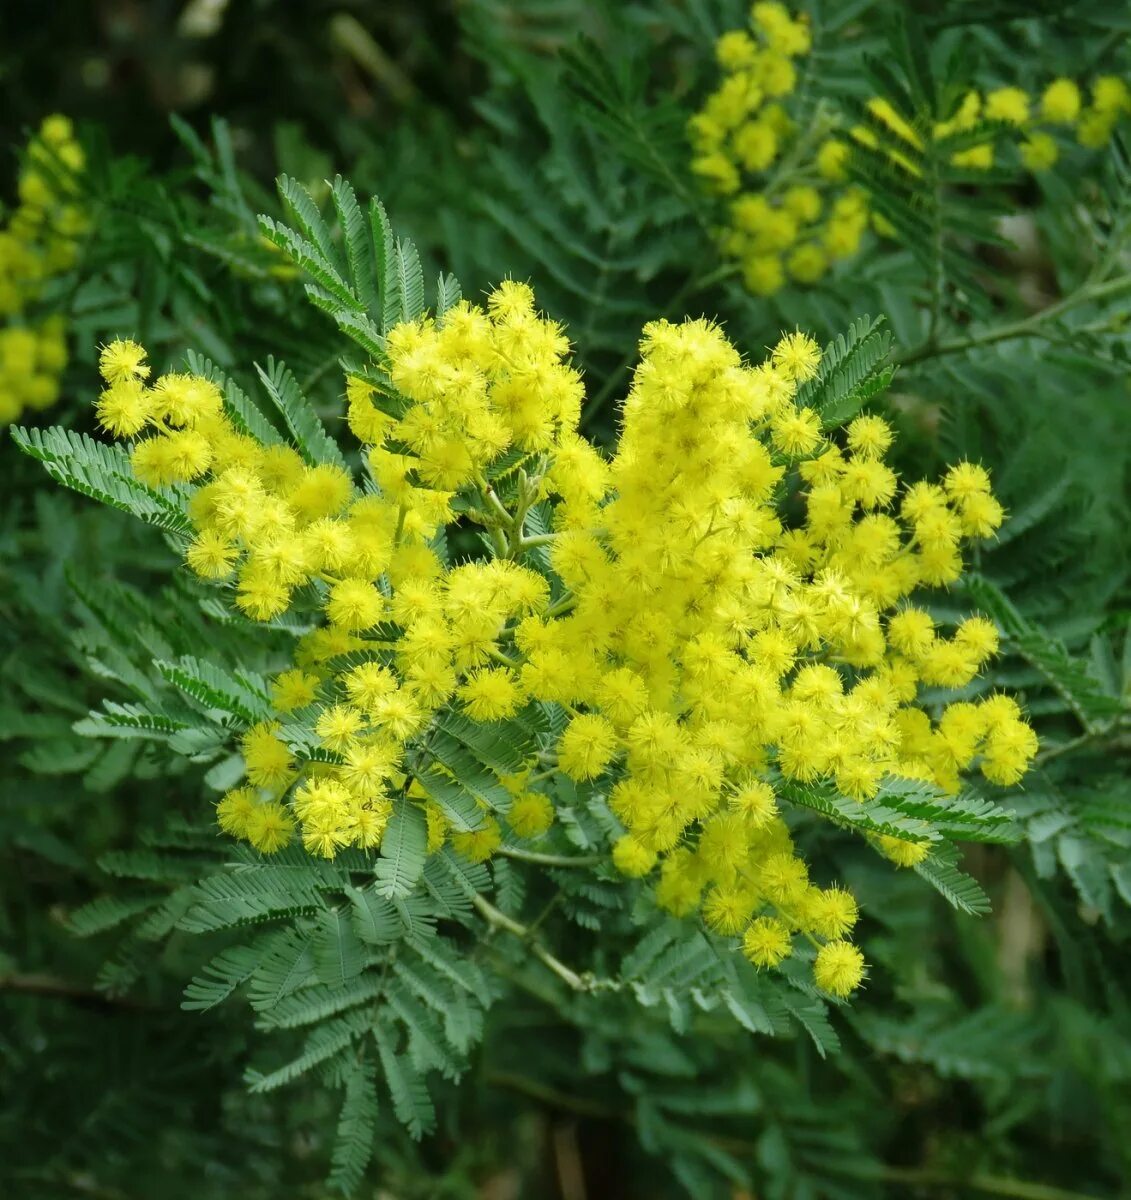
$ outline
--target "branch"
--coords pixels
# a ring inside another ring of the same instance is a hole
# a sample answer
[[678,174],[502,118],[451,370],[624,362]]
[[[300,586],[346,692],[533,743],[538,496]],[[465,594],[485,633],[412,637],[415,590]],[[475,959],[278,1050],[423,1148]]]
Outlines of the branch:
[[[1046,337],[1048,332],[1041,327],[1081,304],[1109,298],[1131,289],[1131,275],[1123,275],[1102,283],[1083,285],[1058,302],[1022,320],[999,326],[967,337],[938,342],[929,340],[895,361],[901,365],[908,366],[929,359],[955,353],[962,353],[1001,342],[1026,337]],[[1102,327],[1091,331],[1103,332]]]
[[598,982],[590,975],[580,975],[555,957],[543,944],[534,937],[531,929],[502,912],[479,894],[473,897],[472,903],[493,929],[501,929],[513,935],[525,943],[533,956],[541,962],[572,989],[579,992],[593,991]]
[[80,1004],[111,1008],[124,1008],[136,1011],[148,1010],[152,1007],[130,997],[117,997],[85,987],[57,977],[42,973],[22,973],[15,972],[0,976],[0,991],[9,991],[73,1001]]
[[520,861],[554,867],[573,868],[586,868],[599,865],[607,860],[604,856],[599,854],[585,855],[559,855],[526,850],[512,847],[502,846],[495,851],[499,854]]
[[582,1116],[606,1120],[631,1120],[623,1110],[581,1097],[573,1096],[549,1085],[516,1073],[500,1071],[489,1071],[484,1079],[488,1086],[508,1089],[540,1102],[547,1106]]
[[967,1176],[941,1173],[926,1169],[917,1169],[882,1166],[875,1174],[880,1180],[920,1187],[942,1187],[959,1189],[963,1191],[1013,1198],[1017,1200],[1099,1200],[1092,1195],[1044,1184],[1014,1179],[1006,1176],[978,1173]]

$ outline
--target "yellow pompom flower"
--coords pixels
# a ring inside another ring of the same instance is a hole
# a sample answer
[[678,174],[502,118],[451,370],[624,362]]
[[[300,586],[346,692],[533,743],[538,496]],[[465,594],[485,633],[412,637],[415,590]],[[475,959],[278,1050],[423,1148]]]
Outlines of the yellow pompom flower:
[[841,938],[853,928],[858,920],[859,912],[855,897],[843,888],[834,887],[825,890],[813,889],[813,895],[806,898],[804,905],[805,926],[822,938],[831,939]]
[[1060,78],[1050,83],[1042,95],[1040,105],[1041,116],[1047,121],[1060,124],[1071,124],[1077,119],[1081,108],[1081,98],[1079,89],[1073,80]]
[[772,360],[776,368],[785,378],[799,383],[812,379],[817,373],[821,355],[820,348],[814,339],[808,335],[798,331],[782,337],[772,352]]
[[[312,855],[378,850],[396,803],[422,806],[430,854],[447,845],[481,863],[511,838],[539,838],[553,823],[553,802],[537,788],[553,769],[604,802],[623,829],[610,854],[622,875],[654,879],[655,904],[742,944],[755,966],[780,964],[797,933],[822,943],[816,981],[833,995],[848,994],[863,976],[860,954],[844,941],[858,915],[850,893],[812,884],[783,810],[795,784],[835,787],[842,796],[869,801],[893,778],[955,792],[966,770],[1007,785],[1021,776],[1035,753],[1035,736],[1007,697],[919,708],[919,686],[964,686],[998,646],[993,624],[975,616],[944,632],[908,598],[923,586],[957,579],[967,539],[992,531],[1003,517],[983,467],[961,462],[936,483],[902,484],[884,460],[893,432],[880,417],[858,416],[843,435],[823,432],[820,414],[797,399],[822,366],[818,343],[800,330],[784,335],[764,363],[750,364],[710,320],[649,322],[621,414],[621,440],[607,459],[578,435],[583,389],[562,327],[538,314],[530,288],[508,280],[481,306],[462,301],[442,317],[403,323],[387,333],[395,399],[355,378],[346,385],[355,420],[378,490],[362,494],[344,468],[307,465],[285,447],[261,448],[234,426],[212,384],[184,376],[111,383],[151,406],[132,452],[139,477],[180,484],[194,531],[186,559],[203,579],[234,579],[234,608],[263,621],[294,612],[308,627],[270,684],[272,716],[287,716],[287,743],[273,718],[242,735],[249,786],[222,799],[216,815],[225,829],[269,853],[297,834]],[[491,770],[489,747],[512,729],[483,729],[481,769],[500,784],[477,790],[481,828],[455,830],[440,807],[442,785],[460,778],[452,742],[478,745],[467,725],[513,721],[522,730],[556,703],[569,714],[555,750],[545,733],[507,771]],[[807,214],[755,198],[741,208],[751,237],[775,239]],[[456,518],[484,529],[491,552],[449,564],[437,548]],[[878,851],[910,862],[928,853],[932,838],[872,840]],[[859,229],[867,207],[856,191],[833,200],[834,220]],[[208,461],[192,462],[193,438],[206,440]]]
[[234,837],[243,838],[247,836],[251,820],[260,803],[257,791],[250,787],[242,787],[227,792],[216,806],[217,822],[222,831]]
[[1034,132],[1019,145],[1019,152],[1023,163],[1028,170],[1037,173],[1048,170],[1059,160],[1059,148],[1055,140],[1044,132]]
[[87,218],[76,204],[77,174],[84,169],[84,157],[67,118],[57,115],[46,118],[28,145],[17,181],[18,203],[5,208],[9,218],[0,232],[0,425],[18,419],[25,410],[40,411],[55,403],[60,395],[62,373],[68,361],[65,321],[61,314],[38,315],[51,281],[72,268],[78,257],[79,240],[87,227]]
[[756,295],[767,296],[776,292],[783,286],[785,279],[782,261],[778,256],[770,254],[752,254],[743,260],[743,279],[748,289]]
[[507,823],[517,837],[525,839],[535,839],[546,833],[553,823],[554,813],[552,804],[547,796],[536,792],[525,792],[516,798],[507,814]]
[[358,711],[346,705],[336,704],[322,710],[315,723],[315,731],[325,746],[332,750],[339,752],[347,751],[355,742],[365,726],[363,717]]
[[631,835],[622,836],[614,845],[612,853],[613,863],[622,874],[634,878],[646,876],[655,865],[657,858],[656,853],[642,844],[639,840]]
[[501,830],[498,822],[491,818],[487,818],[482,828],[472,832],[455,832],[451,834],[451,841],[454,848],[459,854],[473,863],[485,862],[490,858],[501,843]]
[[800,283],[815,283],[824,275],[828,268],[828,257],[822,247],[811,241],[795,248],[787,258],[786,263],[789,274]]
[[283,805],[276,803],[264,803],[256,806],[247,817],[245,836],[254,848],[266,854],[274,853],[288,845],[294,833],[294,822],[288,811]]
[[789,408],[780,410],[771,420],[771,434],[775,446],[788,456],[795,458],[814,453],[821,442],[821,428],[820,417],[814,410],[807,408],[796,409]]
[[780,919],[763,916],[757,918],[749,925],[744,934],[742,947],[745,957],[755,966],[759,968],[777,967],[791,952],[792,941],[789,929]]
[[822,143],[817,152],[815,163],[817,169],[821,176],[827,180],[839,182],[847,178],[846,165],[851,152],[850,148],[845,142],[835,139],[829,139]]
[[867,460],[874,460],[883,456],[890,447],[893,439],[891,427],[880,417],[866,414],[855,418],[847,425],[846,440],[849,448],[855,456]]
[[892,862],[901,867],[912,867],[925,860],[930,851],[930,842],[923,840],[914,840],[897,838],[886,835],[878,835],[876,843],[881,853]]
[[512,716],[519,708],[523,700],[523,692],[513,672],[505,668],[483,668],[470,672],[458,692],[466,712],[476,721],[490,721],[499,720]]
[[860,986],[865,974],[865,965],[862,953],[852,944],[842,940],[835,940],[824,944],[818,952],[814,965],[814,979],[819,988],[838,998],[847,997]]
[[1131,90],[1125,81],[1117,76],[1100,76],[1094,81],[1092,87],[1092,101],[1095,111],[1105,114],[1118,115],[1131,110]]
[[145,427],[150,417],[151,409],[149,393],[139,379],[127,378],[114,383],[103,391],[95,407],[97,419],[102,428],[115,437],[126,438],[135,436]]
[[709,893],[703,904],[702,911],[704,921],[713,931],[723,936],[734,936],[747,927],[756,901],[754,895],[745,888],[737,887],[715,886]]
[[260,573],[246,571],[240,575],[236,599],[236,604],[244,613],[255,620],[268,621],[282,614],[289,605],[291,596],[289,588]]
[[190,542],[185,552],[185,561],[192,571],[203,579],[218,580],[227,578],[231,573],[238,557],[239,551],[235,543],[217,531],[205,529]]
[[278,724],[274,722],[261,722],[245,732],[241,740],[247,776],[252,784],[270,790],[280,789],[290,781],[294,772],[294,766],[289,748],[278,736]]
[[110,385],[134,381],[139,382],[144,381],[150,375],[150,368],[146,363],[146,351],[137,343],[128,339],[115,339],[101,348],[99,356],[99,371],[105,381]]
[[352,632],[359,632],[371,629],[381,621],[385,608],[384,598],[374,585],[363,579],[344,579],[332,586],[326,606],[327,615],[333,624]]
[[558,743],[558,763],[561,770],[572,778],[581,781],[591,779],[602,773],[618,749],[619,740],[612,724],[605,717],[587,713],[573,718]]
[[1016,125],[1024,125],[1030,118],[1030,102],[1026,91],[1016,87],[1004,87],[986,94],[984,113],[986,119],[1003,121]]
[[287,713],[306,707],[315,701],[320,681],[317,676],[308,673],[299,668],[294,668],[281,673],[274,678],[271,687],[271,695],[274,706],[279,712]]

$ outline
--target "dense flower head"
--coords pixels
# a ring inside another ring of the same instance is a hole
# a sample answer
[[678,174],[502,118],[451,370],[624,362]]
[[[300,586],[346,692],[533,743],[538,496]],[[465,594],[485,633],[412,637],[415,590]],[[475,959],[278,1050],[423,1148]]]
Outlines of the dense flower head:
[[[785,816],[798,789],[827,789],[865,803],[895,784],[954,794],[971,768],[1003,786],[1022,777],[1036,745],[1016,703],[1003,695],[920,708],[919,688],[966,688],[997,649],[996,627],[980,616],[943,629],[912,595],[959,579],[964,542],[991,534],[1004,517],[981,466],[962,462],[936,483],[902,484],[884,460],[893,432],[879,415],[861,415],[835,435],[804,400],[822,365],[818,343],[800,331],[784,333],[764,362],[751,366],[712,321],[654,322],[645,327],[615,455],[609,461],[577,434],[583,389],[562,328],[538,314],[526,285],[505,282],[480,306],[462,302],[443,315],[393,327],[385,361],[347,381],[347,410],[371,484],[361,489],[343,461],[312,462],[284,445],[260,445],[231,421],[219,386],[196,375],[151,375],[139,346],[121,341],[104,348],[98,418],[109,433],[128,439],[135,473],[149,486],[185,488],[194,531],[186,563],[255,622],[300,616],[294,659],[272,679],[273,715],[242,734],[246,781],[219,802],[220,827],[269,853],[297,834],[313,854],[378,848],[396,803],[423,808],[430,854],[446,846],[478,863],[518,840],[543,837],[554,821],[555,777],[603,798],[621,828],[610,857],[625,877],[653,880],[656,904],[733,939],[758,969],[782,963],[801,936],[818,947],[814,979],[832,997],[848,995],[864,978],[863,956],[848,941],[859,914],[850,892],[811,877]],[[456,721],[498,729],[534,711],[559,715],[518,770],[476,788],[477,821],[446,806],[459,773],[448,732]],[[934,844],[927,834],[872,838],[877,853],[902,866],[920,863]],[[481,528],[490,556],[451,561],[442,534],[458,521]],[[792,23],[773,26],[779,44],[798,48],[803,36]],[[780,21],[778,5],[759,5],[763,23]]]
[[869,227],[882,236],[894,235],[892,224],[871,207],[868,190],[849,181],[848,162],[855,147],[868,147],[914,178],[922,174],[916,161],[926,139],[944,139],[986,126],[985,136],[950,153],[953,166],[981,172],[1012,153],[1029,172],[1046,171],[1058,161],[1064,132],[1073,132],[1081,146],[1101,148],[1131,109],[1131,89],[1117,76],[1099,77],[1092,84],[1089,103],[1074,80],[1054,79],[1036,101],[1023,89],[1010,84],[983,92],[971,88],[959,98],[953,110],[924,130],[915,127],[882,96],[868,101],[868,123],[854,123],[848,114],[822,105],[815,114],[792,109],[791,103],[813,43],[807,15],[791,13],[784,4],[760,0],[751,6],[747,28],[725,32],[715,45],[722,80],[688,124],[692,172],[727,205],[717,237],[723,254],[740,266],[747,289],[758,296],[778,292],[788,281],[815,284],[836,261],[855,256]]
[[77,258],[78,238],[87,223],[77,199],[77,173],[84,168],[84,157],[68,119],[57,115],[46,118],[28,147],[18,181],[18,202],[0,233],[0,425],[16,420],[25,410],[39,411],[55,403],[68,357],[63,320],[56,315],[43,315],[40,303],[49,280],[69,270]]

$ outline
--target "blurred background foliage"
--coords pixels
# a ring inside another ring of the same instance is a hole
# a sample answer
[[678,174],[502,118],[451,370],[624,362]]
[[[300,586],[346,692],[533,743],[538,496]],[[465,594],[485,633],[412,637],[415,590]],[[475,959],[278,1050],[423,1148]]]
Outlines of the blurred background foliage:
[[[811,1035],[775,1040],[703,1017],[688,1031],[672,1011],[696,974],[676,972],[647,1007],[553,990],[516,945],[496,946],[510,981],[496,998],[472,1077],[438,1096],[439,1132],[418,1146],[384,1113],[365,1195],[404,1198],[753,1196],[797,1200],[996,1195],[1048,1200],[1131,1196],[1131,790],[1127,386],[1129,172],[1123,146],[1041,177],[953,195],[941,215],[965,276],[950,287],[936,328],[929,296],[946,262],[924,263],[919,248],[874,240],[817,288],[749,296],[715,251],[709,206],[688,170],[684,123],[714,84],[713,41],[745,18],[734,0],[451,0],[447,3],[109,0],[53,7],[8,0],[0,9],[0,197],[13,201],[21,146],[48,113],[72,116],[88,157],[79,185],[92,222],[78,263],[42,300],[67,320],[72,354],[58,408],[35,419],[90,430],[96,345],[116,332],[140,337],[163,367],[192,347],[244,380],[253,362],[282,351],[311,397],[327,410],[338,400],[340,339],[303,301],[301,284],[259,238],[254,215],[277,210],[271,179],[286,172],[323,196],[335,172],[376,194],[422,250],[429,275],[454,269],[471,297],[505,274],[531,279],[546,310],[567,323],[589,381],[588,432],[609,441],[642,323],[658,315],[717,314],[751,356],[796,324],[826,341],[864,312],[887,316],[899,370],[883,406],[903,430],[902,468],[921,476],[964,454],[987,463],[1013,519],[954,605],[986,609],[1005,631],[1007,653],[992,683],[1022,689],[1046,748],[1014,806],[1026,837],[1016,848],[972,847],[965,864],[994,901],[990,916],[955,913],[910,874],[895,875],[848,838],[815,827],[808,857],[841,873],[862,899],[873,980],[860,1002]],[[322,1196],[337,1114],[316,1085],[280,1096],[248,1096],[241,1079],[256,1032],[244,1008],[181,1013],[183,984],[218,948],[207,935],[131,936],[90,923],[82,940],[68,918],[91,897],[169,892],[178,881],[115,879],[114,855],[200,816],[203,772],[140,742],[83,740],[71,728],[118,686],[98,664],[115,644],[105,594],[156,628],[182,619],[187,601],[165,585],[172,557],[156,533],[58,490],[8,444],[0,449],[0,968],[0,1188],[11,1197]],[[925,55],[942,80],[1037,87],[1050,73],[1128,75],[1131,16],[1123,6],[1001,0],[813,0],[813,94],[860,102],[876,92],[875,57],[905,80]],[[594,898],[531,875],[527,911],[557,905],[555,939],[581,965],[625,932]]]

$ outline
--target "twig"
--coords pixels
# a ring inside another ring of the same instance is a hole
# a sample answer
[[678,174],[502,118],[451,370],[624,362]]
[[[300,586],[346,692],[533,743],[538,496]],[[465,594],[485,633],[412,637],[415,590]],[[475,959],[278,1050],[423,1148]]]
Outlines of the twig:
[[152,1007],[130,997],[117,997],[85,987],[57,977],[42,973],[13,973],[0,976],[0,991],[9,991],[73,1001],[82,1004],[110,1008],[124,1008],[140,1012]]
[[548,866],[571,868],[585,868],[598,865],[606,861],[605,856],[597,854],[587,855],[561,855],[525,850],[518,848],[502,846],[495,853],[520,861]]
[[595,981],[578,974],[555,957],[542,943],[532,936],[532,932],[528,927],[508,916],[480,895],[476,895],[471,902],[493,929],[502,929],[526,943],[532,955],[575,991],[583,992],[592,990]]
[[1122,735],[1122,722],[1117,721],[1099,728],[1093,728],[1065,742],[1042,748],[1034,760],[1035,765],[1041,765],[1064,755],[1069,754],[1084,746],[1095,743],[1102,747],[1117,748],[1126,745],[1126,740]]
[[[1131,289],[1131,275],[1124,275],[1100,284],[1084,286],[1071,293],[1060,301],[1022,320],[999,326],[968,337],[936,342],[929,340],[896,361],[906,366],[932,358],[949,354],[960,353],[1017,338],[1047,336],[1041,326],[1073,308],[1085,303],[1108,298]],[[1102,327],[1098,329],[1093,327],[1094,332],[1102,331]]]
[[564,614],[572,610],[575,606],[577,602],[576,597],[572,592],[567,592],[545,610],[544,617],[548,619]]
[[882,1166],[874,1175],[883,1181],[923,1187],[943,1187],[959,1189],[965,1193],[974,1192],[1023,1200],[1099,1200],[1088,1194],[1053,1186],[984,1173],[965,1175],[947,1174],[927,1169],[905,1168]]
[[502,1088],[516,1092],[558,1110],[601,1120],[632,1122],[630,1115],[614,1107],[580,1097],[576,1097],[541,1082],[516,1073],[501,1071],[489,1071],[484,1080],[489,1087]]

